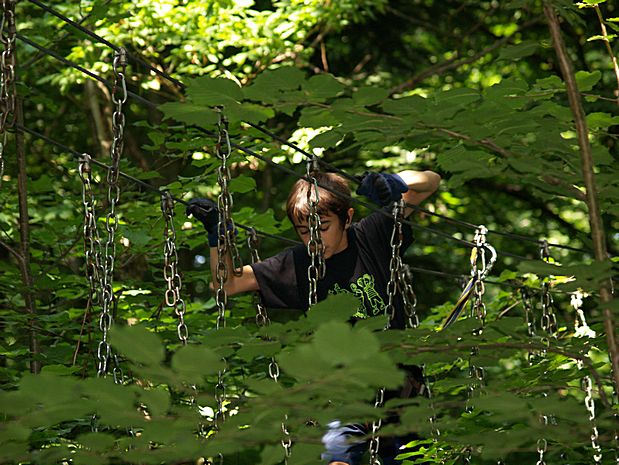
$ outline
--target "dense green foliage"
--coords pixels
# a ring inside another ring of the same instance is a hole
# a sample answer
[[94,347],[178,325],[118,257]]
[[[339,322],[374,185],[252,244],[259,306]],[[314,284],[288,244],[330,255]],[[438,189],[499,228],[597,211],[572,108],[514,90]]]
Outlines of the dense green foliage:
[[[215,330],[216,315],[204,232],[184,216],[184,205],[177,205],[175,223],[190,340],[184,347],[176,339],[176,317],[164,301],[162,221],[158,195],[124,179],[121,183],[112,346],[120,356],[122,386],[95,375],[99,335],[98,305],[89,305],[82,246],[83,204],[76,157],[34,136],[26,135],[32,288],[24,284],[20,255],[17,167],[13,134],[5,151],[6,167],[0,191],[0,385],[0,463],[191,463],[224,455],[225,463],[281,463],[284,458],[282,420],[285,416],[294,446],[288,463],[317,463],[323,426],[332,419],[363,422],[398,408],[402,422],[383,427],[382,435],[416,432],[421,439],[402,452],[405,463],[458,463],[469,449],[473,463],[534,463],[540,438],[547,441],[546,463],[592,464],[591,429],[580,380],[587,372],[593,377],[599,438],[605,463],[615,463],[613,436],[617,413],[598,289],[616,273],[619,217],[617,82],[596,13],[601,13],[612,49],[619,29],[618,7],[611,2],[554,0],[584,99],[594,156],[599,199],[611,258],[604,262],[594,261],[574,122],[540,2],[533,0],[496,1],[366,0],[359,1],[175,0],[120,2],[54,2],[54,8],[186,84],[185,90],[131,62],[127,72],[129,89],[157,105],[158,110],[128,99],[123,171],[181,198],[217,195],[214,106],[223,105],[233,141],[275,163],[267,163],[236,149],[231,158],[235,222],[294,239],[282,207],[293,178],[278,167],[304,173],[306,157],[249,126],[257,123],[353,175],[368,170],[434,169],[445,178],[439,192],[424,205],[431,211],[488,228],[582,248],[585,252],[551,248],[552,264],[539,261],[539,244],[491,233],[488,238],[501,254],[486,286],[487,325],[481,333],[474,318],[464,318],[444,331],[436,331],[460,294],[462,277],[469,275],[469,248],[449,238],[472,240],[474,231],[426,214],[413,216],[416,224],[439,231],[419,230],[405,260],[413,266],[445,272],[448,276],[414,273],[422,324],[415,330],[384,332],[381,317],[363,321],[351,328],[346,322],[356,307],[346,296],[333,296],[304,314],[270,310],[271,326],[256,326],[253,296],[230,298],[226,329]],[[24,126],[103,161],[109,156],[112,108],[109,89],[19,41],[17,91],[23,102]],[[111,80],[112,51],[25,0],[17,5],[18,33]],[[399,363],[423,363],[434,397],[389,401],[382,410],[372,407],[375,389],[400,384]],[[541,284],[550,282],[559,329],[556,337],[528,336],[520,287],[529,288],[539,326]],[[218,373],[225,367],[226,420],[216,432],[213,422]],[[103,234],[107,207],[104,171],[95,167],[98,225]],[[579,289],[587,294],[583,307],[591,330],[577,325],[569,294]],[[468,375],[472,346],[479,349],[474,361],[486,369],[483,389]],[[265,237],[259,255],[267,257],[288,245]],[[278,384],[267,375],[272,357],[282,369]],[[39,375],[29,373],[33,357],[44,367]],[[29,351],[33,337],[40,343],[40,354]],[[28,312],[28,297],[36,302],[35,314]]]

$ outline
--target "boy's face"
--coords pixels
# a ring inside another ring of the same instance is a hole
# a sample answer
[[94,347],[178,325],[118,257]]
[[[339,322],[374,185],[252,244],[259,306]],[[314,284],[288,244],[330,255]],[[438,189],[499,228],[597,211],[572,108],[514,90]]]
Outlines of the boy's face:
[[[332,212],[320,216],[321,222],[321,236],[324,246],[324,257],[327,259],[340,252],[346,249],[348,245],[347,230],[351,222],[354,209],[350,208],[348,214],[348,220],[344,225],[336,214]],[[293,222],[297,234],[306,246],[309,241],[309,229],[307,220]]]

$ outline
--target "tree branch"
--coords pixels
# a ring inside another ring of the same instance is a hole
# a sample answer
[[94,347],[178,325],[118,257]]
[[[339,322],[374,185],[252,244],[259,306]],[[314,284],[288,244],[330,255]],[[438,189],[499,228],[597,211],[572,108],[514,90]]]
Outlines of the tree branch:
[[[483,343],[475,344],[480,350],[485,349],[490,350],[503,348],[534,351],[545,351],[555,353],[576,360],[581,360],[595,380],[597,385],[601,401],[607,407],[611,406],[604,390],[604,384],[599,374],[595,368],[592,362],[587,356],[543,344],[537,344],[529,342],[524,343],[508,342],[503,342],[499,343]],[[412,354],[416,354],[434,352],[443,352],[460,351],[470,353],[471,348],[470,344],[452,344],[444,346],[424,346],[401,344],[396,346],[408,350]],[[391,346],[384,346],[387,349]]]
[[[513,154],[508,150],[500,146],[488,138],[480,140],[477,140],[467,135],[451,130],[445,128],[426,126],[426,129],[434,130],[445,134],[451,137],[479,146],[486,148],[500,155],[505,158],[513,157]],[[549,175],[546,175],[541,178],[550,185],[562,187],[572,193],[576,199],[586,202],[586,195],[573,185],[569,184],[557,177]]]
[[[581,97],[577,86],[572,63],[568,55],[562,35],[558,18],[551,4],[545,0],[544,5],[544,11],[549,27],[552,39],[566,87],[569,102],[576,128],[580,150],[583,176],[586,189],[586,195],[594,254],[597,261],[607,261],[607,253],[604,228],[598,203],[594,172],[594,165],[591,146],[588,138],[589,133]],[[615,334],[615,327],[611,310],[607,306],[604,310],[604,323],[615,387],[615,396],[619,397],[619,354]],[[613,298],[607,285],[602,285],[600,292],[600,297],[602,304],[609,303]]]
[[604,41],[612,62],[616,80],[617,82],[617,90],[615,91],[616,97],[615,101],[619,106],[619,65],[616,57],[611,47],[603,17],[600,9],[599,5],[594,5],[595,10],[600,24],[603,40]]
[[403,83],[391,89],[390,94],[393,95],[415,87],[421,82],[432,75],[440,75],[450,70],[459,68],[464,65],[473,63],[481,58],[485,55],[494,51],[510,41],[515,35],[519,33],[540,21],[538,17],[524,24],[515,32],[498,40],[492,44],[473,55],[469,57],[460,59],[456,56],[443,62],[427,68]]

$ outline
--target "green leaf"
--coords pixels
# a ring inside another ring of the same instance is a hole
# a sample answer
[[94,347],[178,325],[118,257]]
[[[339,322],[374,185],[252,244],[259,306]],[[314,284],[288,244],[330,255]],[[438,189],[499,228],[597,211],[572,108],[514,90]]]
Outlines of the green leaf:
[[164,349],[158,336],[148,331],[142,326],[123,327],[115,324],[110,331],[110,343],[129,359],[147,366],[152,366],[160,364],[163,360],[164,356]]
[[244,98],[240,87],[233,80],[222,78],[212,78],[208,76],[202,76],[197,78],[191,79],[187,82],[187,95],[194,104],[204,106],[209,106],[224,105],[224,114],[226,111],[226,105],[239,102]]
[[619,116],[613,116],[607,113],[598,112],[594,112],[586,115],[587,123],[590,129],[606,129],[611,126],[619,124]]
[[168,118],[191,125],[196,125],[206,127],[212,127],[218,122],[218,117],[215,111],[211,108],[194,104],[187,102],[171,102],[160,105],[158,108],[164,113],[167,119]]
[[370,106],[375,105],[383,101],[388,98],[390,91],[387,89],[370,86],[366,86],[359,88],[359,90],[353,94],[352,98],[355,105],[366,106]]
[[255,179],[246,175],[242,174],[231,180],[229,186],[231,192],[236,193],[245,193],[253,191],[256,189],[256,184]]
[[308,313],[308,320],[316,325],[332,321],[337,321],[341,322],[349,320],[357,311],[359,305],[359,301],[354,295],[343,293],[342,294],[330,295],[324,300],[311,307]]
[[308,99],[313,102],[323,102],[328,99],[336,97],[345,87],[341,83],[331,75],[327,74],[321,74],[312,77],[303,84],[302,89]]
[[595,72],[579,71],[575,75],[578,88],[580,92],[586,92],[591,90],[600,80],[602,76],[601,72],[596,70]]
[[116,440],[113,436],[108,434],[97,432],[90,433],[86,433],[78,436],[77,441],[82,445],[88,449],[92,451],[102,452],[110,450],[114,447]]
[[216,373],[225,367],[220,356],[210,349],[202,346],[187,345],[180,348],[173,356],[171,365],[173,370],[179,375],[180,380],[189,383],[200,384],[204,376]]
[[527,40],[515,45],[507,46],[502,48],[499,55],[498,60],[517,60],[529,56],[533,54],[537,51],[539,47],[539,43],[537,41]]

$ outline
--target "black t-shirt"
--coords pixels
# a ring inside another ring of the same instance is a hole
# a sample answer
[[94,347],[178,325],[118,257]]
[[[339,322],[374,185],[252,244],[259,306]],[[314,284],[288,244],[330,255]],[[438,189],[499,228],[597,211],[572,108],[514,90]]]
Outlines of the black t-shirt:
[[[390,243],[394,222],[392,218],[380,212],[374,212],[355,224],[348,231],[348,248],[326,260],[326,273],[324,278],[318,281],[318,300],[324,300],[328,294],[350,293],[358,297],[360,303],[355,317],[364,318],[382,314],[388,301],[386,288],[389,278],[389,267],[391,256],[391,247]],[[309,258],[305,245],[298,245],[260,262],[251,265],[256,277],[264,304],[268,307],[307,310],[309,286],[307,274]],[[395,328],[405,328],[405,321],[402,299],[398,294],[395,303],[395,318],[391,326]],[[403,239],[401,253],[413,242],[411,227],[403,224]]]

